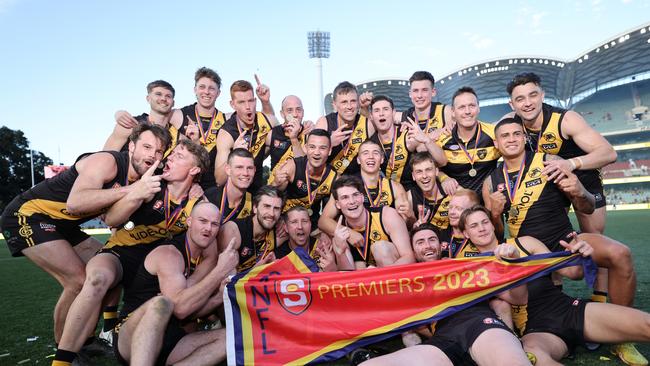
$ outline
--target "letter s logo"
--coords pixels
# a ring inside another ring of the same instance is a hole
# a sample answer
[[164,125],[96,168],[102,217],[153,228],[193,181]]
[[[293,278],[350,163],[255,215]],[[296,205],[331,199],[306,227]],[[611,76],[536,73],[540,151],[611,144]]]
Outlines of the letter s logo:
[[309,306],[312,299],[310,291],[310,282],[309,278],[304,277],[302,278],[290,279],[278,281],[275,282],[275,289],[278,300],[281,306],[288,312],[295,315],[298,315],[305,311]]

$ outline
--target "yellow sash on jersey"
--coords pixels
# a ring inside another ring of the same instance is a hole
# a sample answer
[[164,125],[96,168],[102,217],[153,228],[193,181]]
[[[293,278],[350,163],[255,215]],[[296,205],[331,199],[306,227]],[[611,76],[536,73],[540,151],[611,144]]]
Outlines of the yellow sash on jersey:
[[407,135],[407,131],[404,131],[397,139],[393,145],[392,148],[389,161],[387,163],[386,169],[385,173],[386,177],[393,181],[400,182],[405,168],[407,163],[407,159],[409,152],[407,148],[406,139]]
[[347,147],[342,148],[336,156],[330,163],[333,168],[338,174],[342,174],[357,155],[359,147],[363,141],[365,141],[368,137],[368,129],[366,116],[360,115],[357,123],[355,126],[346,146]]
[[209,153],[212,149],[216,147],[216,140],[219,129],[222,127],[226,120],[224,115],[221,111],[217,111],[216,115],[212,116],[208,130],[204,131],[202,129],[202,122],[195,106],[195,116],[197,119],[197,124],[199,128],[200,134],[199,142]]
[[382,221],[382,214],[383,210],[381,208],[377,210],[368,211],[369,219],[368,227],[358,232],[365,236],[366,244],[363,253],[361,249],[362,248],[352,247],[351,250],[356,250],[365,258],[366,264],[376,266],[376,264],[371,248],[374,243],[378,241],[390,241],[391,239],[389,235],[385,232]]
[[[266,257],[270,253],[274,251],[276,244],[276,234],[274,229],[267,233],[264,241],[258,241],[260,242],[253,241],[253,243],[255,254],[242,263],[237,266],[237,272],[241,272],[246,270],[252,267],[260,260]],[[255,245],[259,243],[261,245]]]
[[118,246],[133,246],[137,245],[148,244],[160,239],[173,237],[175,235],[187,230],[186,220],[190,215],[193,208],[199,198],[193,198],[185,201],[185,205],[181,211],[178,218],[174,224],[167,228],[167,222],[164,218],[158,223],[146,225],[135,223],[135,228],[128,230],[123,227],[116,231],[109,239],[104,248],[110,248]]
[[302,206],[306,208],[310,208],[313,201],[316,201],[330,195],[331,191],[331,187],[333,183],[337,176],[336,172],[332,169],[330,169],[326,178],[322,180],[321,184],[316,188],[316,192],[315,197],[311,203],[308,194],[302,197],[296,198],[287,198],[283,210],[284,213],[293,207],[298,206]]
[[563,139],[559,130],[559,125],[561,114],[556,112],[553,112],[547,125],[541,133],[539,137],[537,148],[536,152],[541,153],[547,153],[557,155],[561,149],[564,139]]
[[545,154],[541,153],[536,153],[533,158],[526,173],[525,177],[522,178],[511,203],[511,208],[508,213],[514,213],[508,217],[507,222],[510,236],[516,237],[522,224],[526,217],[529,210],[539,198],[547,182],[546,177],[542,174],[543,164]]
[[442,230],[446,229],[449,225],[448,209],[449,203],[451,196],[445,196],[442,201],[438,206],[436,211],[432,218],[428,221],[433,225]]
[[[436,104],[434,108],[433,117],[428,118],[426,126],[423,131],[428,134],[438,129],[443,128],[445,124],[444,121],[444,110],[445,104]],[[414,112],[416,119],[417,124],[420,122],[419,117],[415,109]]]
[[266,138],[272,127],[270,123],[266,118],[263,113],[257,111],[256,121],[257,133],[255,141],[252,144],[249,149],[253,156],[257,157],[259,153],[265,146]]
[[168,157],[176,146],[178,142],[178,137],[179,133],[178,129],[174,126],[170,124],[169,123],[168,130],[171,136],[170,144],[168,148],[163,155],[163,159],[164,158]]

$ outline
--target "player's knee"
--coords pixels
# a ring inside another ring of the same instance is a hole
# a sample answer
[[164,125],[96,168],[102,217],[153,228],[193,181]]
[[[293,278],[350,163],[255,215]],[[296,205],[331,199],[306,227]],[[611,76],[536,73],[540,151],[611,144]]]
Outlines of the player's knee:
[[86,280],[84,284],[96,294],[100,294],[102,297],[108,290],[112,282],[112,276],[105,271],[101,270],[93,270],[88,272]]
[[151,302],[150,309],[160,316],[169,316],[173,311],[174,305],[172,301],[168,298],[164,296],[157,296],[152,298]]

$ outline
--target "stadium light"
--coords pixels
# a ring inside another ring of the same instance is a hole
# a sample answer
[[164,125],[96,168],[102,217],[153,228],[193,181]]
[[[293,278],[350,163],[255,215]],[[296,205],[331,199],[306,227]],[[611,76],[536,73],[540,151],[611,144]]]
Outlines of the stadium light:
[[320,97],[319,104],[321,108],[321,115],[325,115],[324,105],[322,59],[325,58],[329,58],[330,54],[330,33],[328,32],[314,31],[316,32],[308,32],[308,46],[309,58],[317,58],[317,65],[319,76],[319,87]]

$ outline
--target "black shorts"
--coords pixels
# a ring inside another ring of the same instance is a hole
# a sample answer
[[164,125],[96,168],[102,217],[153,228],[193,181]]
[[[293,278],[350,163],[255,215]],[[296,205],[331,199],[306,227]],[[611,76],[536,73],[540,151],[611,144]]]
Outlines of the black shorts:
[[606,206],[606,197],[605,199],[603,184],[601,170],[587,170],[585,171],[575,171],[576,175],[587,191],[594,195],[595,199],[595,208],[600,208]]
[[479,304],[452,315],[436,323],[435,332],[433,337],[422,343],[438,347],[451,360],[454,365],[476,365],[469,353],[469,349],[478,337],[485,331],[492,329],[503,329],[511,333],[511,329],[507,327],[487,305]]
[[47,215],[43,214],[35,213],[29,216],[23,215],[8,207],[0,220],[0,226],[12,256],[16,257],[23,256],[22,251],[27,248],[44,243],[57,240],[66,240],[71,246],[75,246],[89,238],[89,235],[82,231],[77,221],[54,219]]
[[99,253],[107,253],[116,256],[120,262],[122,269],[122,275],[121,284],[126,288],[130,287],[134,279],[139,268],[142,264],[148,254],[159,245],[163,241],[156,241],[156,242],[145,244],[141,244],[129,246],[114,246],[109,248],[105,247],[100,250]]
[[556,335],[564,341],[571,353],[576,346],[584,343],[584,327],[585,311],[588,300],[574,298],[567,296],[563,296],[556,300],[548,303],[543,312],[537,311],[528,314],[528,319],[524,333],[524,335],[532,333],[550,333]]
[[[161,366],[165,366],[167,359],[176,345],[187,333],[181,326],[180,322],[176,317],[172,316],[169,321],[164,333],[160,352],[156,360],[155,365]],[[129,318],[128,316],[120,320],[122,321],[115,327],[113,334],[113,347],[115,356],[122,365],[129,365],[129,362],[122,357],[119,351],[119,327]]]

